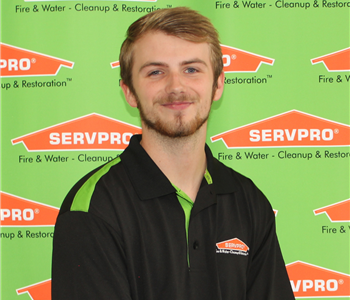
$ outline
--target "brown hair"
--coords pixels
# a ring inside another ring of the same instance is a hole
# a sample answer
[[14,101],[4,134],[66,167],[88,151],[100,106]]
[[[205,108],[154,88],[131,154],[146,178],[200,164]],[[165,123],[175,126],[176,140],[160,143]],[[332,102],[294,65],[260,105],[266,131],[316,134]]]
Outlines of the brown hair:
[[142,17],[129,26],[127,33],[126,38],[122,45],[119,58],[120,64],[120,70],[121,78],[135,96],[135,92],[132,81],[133,53],[133,44],[145,34],[150,31],[160,31],[179,38],[196,43],[201,43],[205,42],[209,44],[211,51],[211,56],[210,58],[214,75],[213,89],[217,89],[217,80],[223,69],[223,65],[222,54],[218,34],[216,30],[208,18],[191,9],[184,7],[178,7],[174,8],[159,9]]

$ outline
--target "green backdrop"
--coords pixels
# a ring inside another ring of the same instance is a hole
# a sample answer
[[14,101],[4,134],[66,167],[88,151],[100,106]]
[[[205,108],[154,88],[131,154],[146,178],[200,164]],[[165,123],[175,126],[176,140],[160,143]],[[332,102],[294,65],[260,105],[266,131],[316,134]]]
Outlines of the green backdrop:
[[[299,261],[320,273],[316,277],[302,268],[292,278],[296,296],[320,299],[350,298],[350,206],[349,153],[350,119],[349,105],[350,95],[350,1],[317,0],[292,2],[283,0],[260,2],[249,1],[179,0],[135,1],[43,1],[1,0],[1,7],[1,188],[1,270],[0,297],[5,300],[28,299],[48,299],[42,286],[49,283],[51,268],[52,237],[54,217],[35,222],[48,209],[57,211],[70,187],[85,174],[108,159],[120,154],[124,145],[115,134],[113,144],[108,130],[120,133],[125,142],[131,133],[136,133],[140,124],[138,112],[126,104],[119,86],[119,67],[112,67],[111,63],[118,61],[119,49],[129,25],[140,16],[155,9],[179,6],[189,6],[210,18],[219,32],[222,44],[234,48],[229,56],[233,66],[236,61],[242,63],[243,69],[227,71],[225,89],[222,99],[214,103],[209,123],[207,141],[215,156],[234,169],[251,178],[266,195],[276,211],[277,231],[287,269]],[[285,138],[296,129],[294,139],[284,145],[257,145],[249,140],[249,123],[257,130],[268,130],[265,140],[274,139],[269,134],[275,129],[283,130]],[[211,141],[211,137],[238,128],[244,129],[249,145],[227,148],[223,140]],[[330,129],[333,135],[342,137],[342,144],[333,141],[329,135],[311,140],[310,129]],[[306,120],[294,118],[275,123],[273,117],[293,110],[301,111]],[[252,58],[262,57],[274,59],[272,64],[263,63],[254,71],[245,68]],[[326,213],[315,214],[315,210],[334,204],[336,217],[342,214],[342,220],[330,219]],[[311,60],[330,54],[330,59],[313,65]],[[22,139],[30,136],[36,148],[31,150]],[[298,140],[299,129],[306,129],[309,136]],[[20,289],[35,285],[40,292],[27,292]],[[53,60],[57,64],[52,75],[46,69]],[[79,122],[93,113],[99,116],[85,123]],[[112,122],[100,127],[100,120]],[[316,284],[318,278],[326,283]],[[272,123],[258,123],[266,119]]]

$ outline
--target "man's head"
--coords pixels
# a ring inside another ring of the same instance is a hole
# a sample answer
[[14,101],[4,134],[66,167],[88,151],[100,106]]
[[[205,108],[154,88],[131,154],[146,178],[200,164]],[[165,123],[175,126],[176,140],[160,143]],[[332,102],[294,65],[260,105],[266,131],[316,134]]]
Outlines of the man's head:
[[144,137],[149,132],[155,132],[163,136],[174,138],[191,136],[195,133],[204,133],[212,102],[220,98],[223,90],[223,82],[224,78],[222,70],[223,66],[221,49],[216,31],[208,19],[194,11],[186,8],[175,8],[156,11],[141,18],[130,26],[128,33],[128,37],[122,46],[120,57],[121,73],[122,78],[121,85],[127,101],[132,107],[139,107]]
[[157,32],[162,32],[168,35],[177,37],[181,39],[196,43],[208,43],[211,52],[210,56],[213,72],[214,81],[213,82],[213,91],[217,86],[217,81],[223,69],[222,54],[217,31],[212,24],[209,19],[195,11],[185,7],[178,7],[174,8],[157,10],[142,17],[133,23],[129,28],[127,32],[127,36],[121,48],[120,57],[120,67],[121,77],[125,85],[129,87],[130,91],[135,94],[132,77],[132,70],[134,58],[133,55],[133,44],[147,33],[152,31]]

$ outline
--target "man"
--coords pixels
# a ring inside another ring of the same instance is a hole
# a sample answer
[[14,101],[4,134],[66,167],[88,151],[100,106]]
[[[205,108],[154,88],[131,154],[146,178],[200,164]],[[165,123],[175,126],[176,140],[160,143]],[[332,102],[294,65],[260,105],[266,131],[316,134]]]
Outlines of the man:
[[140,111],[143,132],[141,136],[133,136],[128,148],[116,159],[93,171],[77,183],[67,196],[62,206],[55,229],[52,273],[52,287],[53,299],[84,299],[207,300],[287,300],[294,299],[276,236],[274,216],[271,206],[263,195],[250,180],[223,165],[214,158],[205,143],[208,116],[212,102],[218,100],[223,92],[224,80],[221,51],[217,33],[208,19],[187,8],[176,8],[155,11],[141,18],[131,25],[121,50],[120,59],[123,92],[128,103]]

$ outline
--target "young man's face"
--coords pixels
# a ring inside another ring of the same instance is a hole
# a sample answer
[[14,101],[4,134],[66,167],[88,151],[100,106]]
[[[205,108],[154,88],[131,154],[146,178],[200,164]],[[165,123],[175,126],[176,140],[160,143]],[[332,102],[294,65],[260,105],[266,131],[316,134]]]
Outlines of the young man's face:
[[213,71],[210,59],[210,49],[208,43],[194,43],[172,36],[167,35],[161,32],[149,32],[134,44],[133,56],[134,62],[132,72],[132,78],[136,95],[132,94],[129,88],[122,84],[123,91],[129,104],[134,107],[139,107],[143,128],[154,130],[163,135],[170,137],[179,137],[192,135],[205,123],[208,117],[212,101],[220,99],[223,88],[223,74],[219,77],[218,86],[213,95]]

